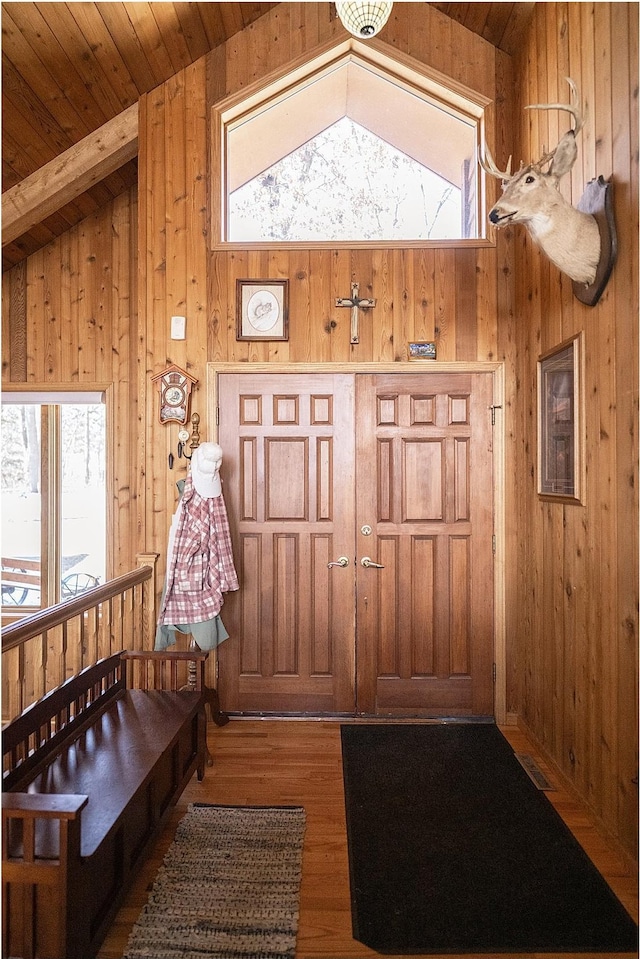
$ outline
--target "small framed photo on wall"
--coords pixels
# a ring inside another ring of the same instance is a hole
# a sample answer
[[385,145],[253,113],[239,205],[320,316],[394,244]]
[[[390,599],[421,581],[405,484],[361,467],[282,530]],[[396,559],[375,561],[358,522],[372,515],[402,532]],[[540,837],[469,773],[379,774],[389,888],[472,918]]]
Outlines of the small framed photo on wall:
[[436,343],[433,341],[421,341],[417,342],[409,342],[408,347],[408,352],[409,360],[435,360],[437,355],[436,350]]
[[236,282],[237,340],[288,340],[288,280],[254,279],[238,279]]
[[538,363],[538,494],[545,499],[558,499],[566,502],[581,503],[584,492],[584,484],[582,472],[582,433],[583,413],[582,390],[582,333],[540,356]]

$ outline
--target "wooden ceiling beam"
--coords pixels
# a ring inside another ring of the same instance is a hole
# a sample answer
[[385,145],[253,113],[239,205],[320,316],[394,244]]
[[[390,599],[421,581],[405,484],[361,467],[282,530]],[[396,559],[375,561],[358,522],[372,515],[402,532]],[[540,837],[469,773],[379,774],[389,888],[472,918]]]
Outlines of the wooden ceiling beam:
[[7,191],[2,196],[2,247],[8,244],[115,171],[137,155],[138,149],[138,103],[130,107]]

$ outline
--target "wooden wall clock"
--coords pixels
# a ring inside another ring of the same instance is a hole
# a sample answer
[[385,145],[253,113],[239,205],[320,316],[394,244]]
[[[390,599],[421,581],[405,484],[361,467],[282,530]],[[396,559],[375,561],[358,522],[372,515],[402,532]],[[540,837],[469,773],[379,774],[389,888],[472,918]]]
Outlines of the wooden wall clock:
[[150,378],[157,384],[159,395],[159,419],[162,424],[171,423],[186,424],[188,417],[190,395],[192,388],[199,381],[174,364]]

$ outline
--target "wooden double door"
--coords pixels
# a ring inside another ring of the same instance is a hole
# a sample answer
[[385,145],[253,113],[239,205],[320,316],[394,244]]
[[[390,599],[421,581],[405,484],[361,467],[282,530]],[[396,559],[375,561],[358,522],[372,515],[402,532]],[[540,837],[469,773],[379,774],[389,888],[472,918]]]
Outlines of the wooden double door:
[[484,716],[493,714],[493,532],[492,377],[490,373],[294,373],[220,373],[218,381],[219,441],[224,453],[222,475],[241,590],[226,596],[222,616],[231,638],[220,646],[218,687],[223,708],[231,713],[399,716]]

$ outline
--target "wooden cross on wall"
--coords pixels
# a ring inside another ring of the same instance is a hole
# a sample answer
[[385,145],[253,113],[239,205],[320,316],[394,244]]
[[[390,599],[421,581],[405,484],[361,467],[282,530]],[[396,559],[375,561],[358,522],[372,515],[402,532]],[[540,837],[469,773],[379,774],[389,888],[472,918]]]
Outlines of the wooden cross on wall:
[[358,328],[358,318],[360,309],[366,310],[375,307],[376,303],[376,299],[366,298],[359,298],[359,284],[352,281],[351,288],[351,298],[336,298],[335,303],[336,307],[346,307],[351,309],[351,334],[350,343],[355,344],[359,343]]

